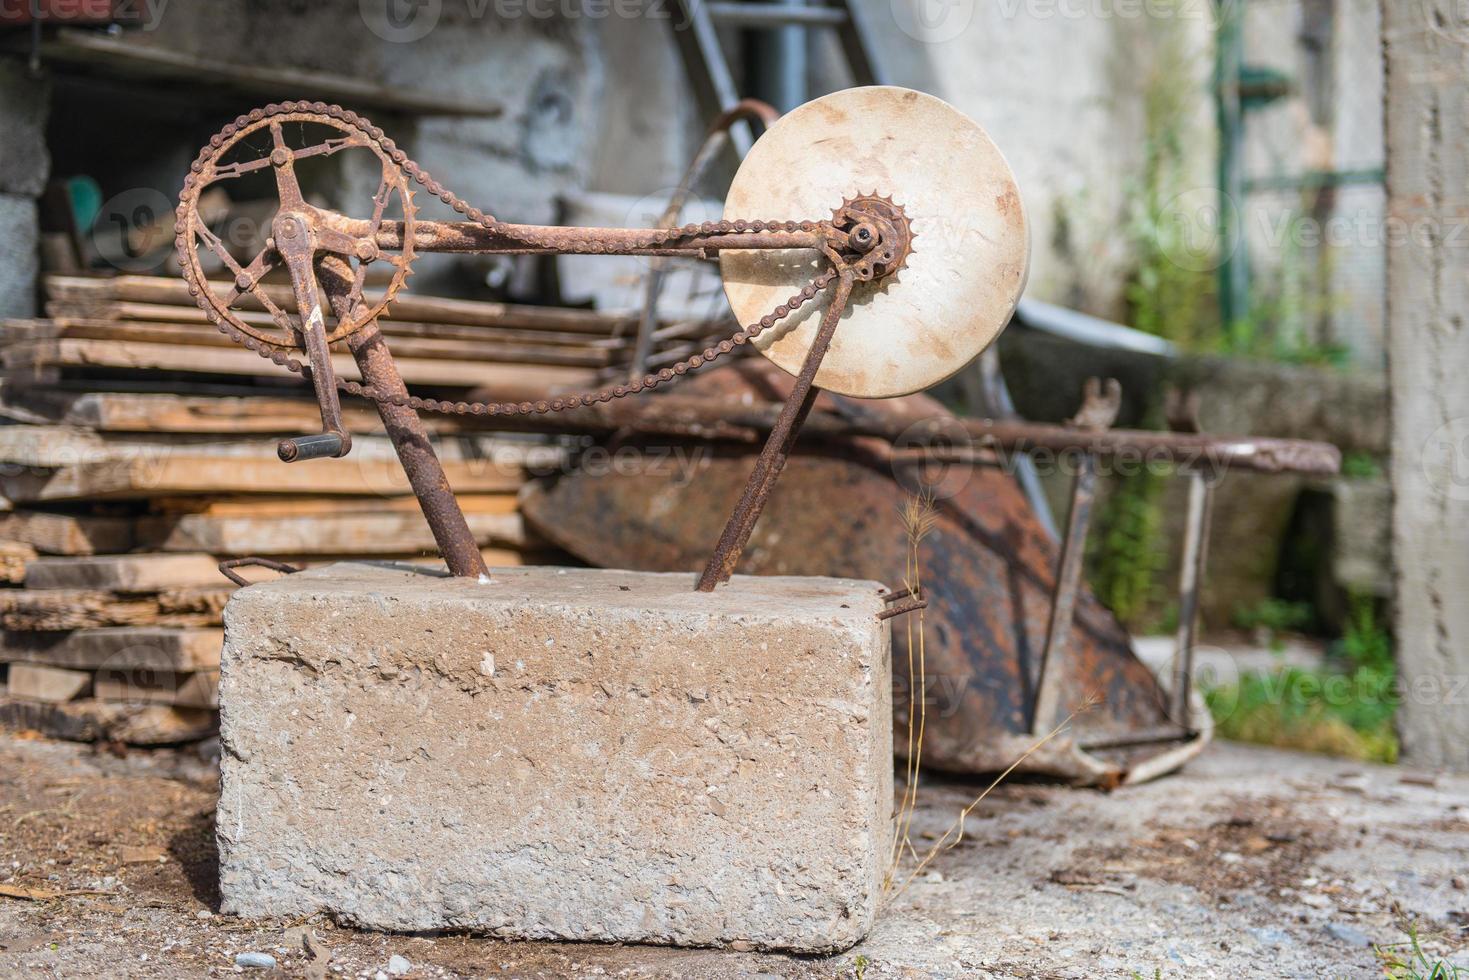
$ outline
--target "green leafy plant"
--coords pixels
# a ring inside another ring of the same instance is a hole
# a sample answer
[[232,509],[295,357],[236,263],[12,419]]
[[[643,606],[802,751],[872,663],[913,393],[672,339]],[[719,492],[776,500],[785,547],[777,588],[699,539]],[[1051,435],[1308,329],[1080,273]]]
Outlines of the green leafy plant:
[[1100,508],[1097,518],[1098,531],[1089,540],[1089,581],[1097,597],[1125,624],[1135,629],[1148,625],[1144,621],[1160,595],[1159,577],[1167,559],[1162,540],[1163,509],[1162,498],[1167,476],[1151,467],[1143,467],[1119,480]]
[[1269,281],[1255,284],[1247,315],[1227,325],[1220,337],[1219,352],[1235,356],[1271,360],[1283,363],[1344,368],[1348,366],[1351,350],[1343,344],[1313,340],[1310,327],[1342,304],[1339,297],[1321,291],[1318,284],[1330,282],[1331,252],[1323,251],[1314,269],[1310,268],[1300,240],[1293,230],[1314,207],[1314,199],[1320,189],[1305,189],[1300,210],[1289,210],[1275,217],[1282,236],[1278,262]]
[[1309,603],[1288,601],[1270,596],[1250,606],[1240,606],[1235,609],[1232,619],[1235,626],[1248,631],[1265,633],[1268,644],[1273,651],[1280,652],[1284,649],[1283,634],[1300,631],[1310,626],[1316,617]]
[[[1399,748],[1393,722],[1399,698],[1396,688],[1396,669],[1390,636],[1378,625],[1375,602],[1365,595],[1350,598],[1348,624],[1342,638],[1333,646],[1333,662],[1322,668],[1285,667],[1242,674],[1236,682],[1204,691],[1220,737],[1374,761],[1396,762]],[[1285,606],[1271,608],[1264,618],[1273,623],[1289,622],[1300,613]]]
[[1179,257],[1195,253],[1197,243],[1189,239],[1199,231],[1178,217],[1182,196],[1195,192],[1195,178],[1188,170],[1187,152],[1195,142],[1191,129],[1195,122],[1195,105],[1200,93],[1193,76],[1193,56],[1185,33],[1165,30],[1154,38],[1154,54],[1147,67],[1141,98],[1145,124],[1141,168],[1125,188],[1129,205],[1125,233],[1137,262],[1123,293],[1129,308],[1129,323],[1137,329],[1171,340],[1186,350],[1210,350],[1220,342],[1217,284],[1211,261],[1179,262]]
[[1351,478],[1377,478],[1383,476],[1383,468],[1378,459],[1370,454],[1361,452],[1352,452],[1344,455],[1341,467],[1341,472],[1343,476]]
[[1430,958],[1423,948],[1416,923],[1410,922],[1406,925],[1407,941],[1395,944],[1374,946],[1374,952],[1383,966],[1385,975],[1393,980],[1458,980],[1469,975],[1469,970],[1454,965],[1440,958]]

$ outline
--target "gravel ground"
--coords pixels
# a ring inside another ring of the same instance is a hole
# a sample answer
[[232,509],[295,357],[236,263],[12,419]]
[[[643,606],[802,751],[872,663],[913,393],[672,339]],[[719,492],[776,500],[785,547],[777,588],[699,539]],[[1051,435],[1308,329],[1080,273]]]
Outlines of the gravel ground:
[[[199,751],[114,752],[14,735],[0,735],[0,977],[199,977],[203,976],[412,977],[849,977],[1381,977],[1384,967],[1374,946],[1401,942],[1414,921],[1430,955],[1469,965],[1469,777],[1362,765],[1241,745],[1217,744],[1179,776],[1108,793],[1017,781],[1000,787],[973,811],[961,844],[941,852],[894,894],[870,939],[832,959],[794,958],[748,952],[512,942],[456,934],[386,935],[339,929],[323,916],[300,921],[244,921],[219,915],[212,824],[217,782],[212,761]],[[911,836],[921,854],[982,786],[925,776]],[[237,966],[240,953],[269,956],[276,967]]]

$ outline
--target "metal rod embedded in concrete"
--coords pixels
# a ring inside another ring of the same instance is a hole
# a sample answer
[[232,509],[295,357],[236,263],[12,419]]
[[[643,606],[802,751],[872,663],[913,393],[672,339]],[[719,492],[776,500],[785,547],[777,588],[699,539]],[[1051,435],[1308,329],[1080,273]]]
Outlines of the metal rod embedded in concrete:
[[[428,438],[426,429],[414,409],[376,400],[377,408],[441,553],[451,573],[463,577],[476,577],[488,574],[481,554]],[[407,394],[407,389],[375,322],[351,335],[347,342],[366,385],[389,396]]]

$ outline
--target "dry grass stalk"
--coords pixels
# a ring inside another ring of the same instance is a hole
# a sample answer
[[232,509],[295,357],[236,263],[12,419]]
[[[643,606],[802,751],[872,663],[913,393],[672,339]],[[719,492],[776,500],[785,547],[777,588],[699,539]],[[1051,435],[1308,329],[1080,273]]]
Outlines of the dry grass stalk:
[[[896,816],[889,862],[882,886],[884,906],[898,898],[913,880],[941,853],[954,847],[963,839],[965,820],[982,801],[1029,757],[1065,730],[1074,718],[1101,702],[1097,695],[1089,696],[1082,705],[1048,733],[1034,743],[967,805],[962,808],[953,824],[921,855],[911,841],[913,819],[916,812],[926,713],[926,671],[924,610],[920,609],[915,616],[904,617],[907,630],[909,673],[907,743],[904,787]],[[920,544],[933,527],[937,518],[932,490],[927,489],[907,500],[900,513],[909,544],[903,583],[915,595],[920,594],[922,579],[919,557]],[[913,869],[898,884],[905,853],[916,863]]]

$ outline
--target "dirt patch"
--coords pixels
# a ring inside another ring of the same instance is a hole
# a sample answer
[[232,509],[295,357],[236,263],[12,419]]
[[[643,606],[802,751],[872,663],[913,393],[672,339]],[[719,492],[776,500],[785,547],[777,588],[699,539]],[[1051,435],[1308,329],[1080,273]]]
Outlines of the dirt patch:
[[1078,887],[1125,884],[1134,876],[1192,887],[1211,898],[1229,900],[1243,891],[1276,897],[1298,888],[1310,874],[1315,857],[1339,842],[1340,834],[1328,824],[1302,817],[1291,803],[1276,799],[1232,798],[1214,821],[1185,827],[1151,824],[1154,834],[1119,845],[1083,848],[1075,852],[1070,866],[1052,871],[1053,882]]

